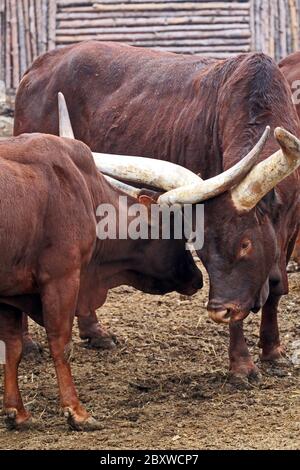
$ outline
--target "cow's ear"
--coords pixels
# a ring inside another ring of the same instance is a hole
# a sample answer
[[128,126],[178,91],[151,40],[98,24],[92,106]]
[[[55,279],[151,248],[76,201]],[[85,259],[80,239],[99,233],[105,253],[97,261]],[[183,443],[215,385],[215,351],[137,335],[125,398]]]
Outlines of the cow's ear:
[[146,206],[149,210],[151,209],[151,205],[153,204],[157,204],[156,200],[152,197],[148,195],[144,194],[141,194],[138,199],[140,204],[142,204]]

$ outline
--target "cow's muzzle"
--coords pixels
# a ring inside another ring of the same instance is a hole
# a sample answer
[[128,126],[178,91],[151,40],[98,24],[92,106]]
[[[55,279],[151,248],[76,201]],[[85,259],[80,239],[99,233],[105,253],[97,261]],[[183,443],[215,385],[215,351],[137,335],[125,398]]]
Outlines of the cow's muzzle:
[[208,307],[208,313],[210,318],[215,322],[221,324],[228,324],[232,322],[243,320],[249,315],[249,311],[242,310],[235,305],[225,305],[220,308],[213,308],[209,302]]

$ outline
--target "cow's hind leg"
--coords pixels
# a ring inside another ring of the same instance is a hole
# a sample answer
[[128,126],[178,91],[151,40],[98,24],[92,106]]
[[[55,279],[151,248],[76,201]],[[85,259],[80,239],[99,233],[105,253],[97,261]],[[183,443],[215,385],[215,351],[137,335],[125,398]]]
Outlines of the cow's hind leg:
[[24,407],[18,384],[18,368],[22,354],[22,312],[10,306],[1,305],[0,310],[0,339],[4,342],[5,348],[4,381],[4,401],[3,406],[9,428],[24,428],[29,424],[31,415]]
[[71,342],[72,328],[77,300],[79,280],[78,275],[57,281],[51,281],[44,287],[42,296],[44,320],[46,330],[51,354],[54,362],[58,383],[62,410],[65,417],[67,417],[68,423],[72,429],[79,430],[93,430],[102,428],[98,422],[91,417],[79,401],[72,377],[71,373],[70,362],[72,347]]
[[230,368],[229,368],[231,376],[244,379],[256,380],[259,378],[259,374],[258,369],[255,365],[252,359],[247,346],[244,335],[243,328],[243,321],[236,321],[229,324],[230,335],[229,356],[230,364]]
[[97,349],[114,349],[116,346],[116,337],[110,332],[105,329],[101,325],[98,321],[97,316],[95,311],[91,311],[87,316],[78,316],[78,323],[80,338],[84,340],[88,340],[89,347]]
[[279,334],[277,314],[278,312],[278,305],[280,300],[280,296],[275,296],[271,294],[268,299],[262,310],[262,315],[260,331],[260,338],[259,347],[262,348],[261,359],[263,361],[275,361],[285,356],[284,349],[280,343],[280,338]]

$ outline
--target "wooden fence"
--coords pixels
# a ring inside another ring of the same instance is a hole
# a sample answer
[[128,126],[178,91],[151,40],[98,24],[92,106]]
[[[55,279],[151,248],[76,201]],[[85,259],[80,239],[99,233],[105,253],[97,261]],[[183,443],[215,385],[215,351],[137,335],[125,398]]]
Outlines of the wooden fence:
[[251,0],[251,20],[252,50],[261,50],[275,58],[277,61],[300,48],[300,0]]
[[27,68],[38,55],[56,46],[55,38],[56,34],[56,0],[0,0],[0,80],[4,80],[7,88],[17,89],[20,78]]
[[93,39],[125,42],[137,46],[152,47],[182,53],[195,53],[218,57],[255,50],[261,50],[271,55],[277,60],[300,47],[300,0],[243,0],[237,1],[149,0],[0,0],[0,82],[5,83],[6,89],[16,89],[20,79],[26,69],[38,55],[48,50],[87,39]]
[[113,41],[119,41],[139,46],[159,48],[181,53],[199,53],[216,57],[249,51],[251,46],[250,17],[250,2],[233,2],[229,1],[217,2],[186,1],[172,0],[168,2],[161,0],[136,0],[127,2],[115,0],[87,1],[57,0],[57,9],[56,45],[60,46],[88,39],[95,39]]

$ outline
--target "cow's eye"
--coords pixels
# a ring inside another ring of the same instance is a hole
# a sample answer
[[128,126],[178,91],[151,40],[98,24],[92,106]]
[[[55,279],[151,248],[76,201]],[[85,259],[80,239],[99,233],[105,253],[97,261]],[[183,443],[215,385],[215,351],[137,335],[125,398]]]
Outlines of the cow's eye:
[[241,244],[239,255],[240,257],[244,257],[248,255],[251,251],[252,249],[252,245],[251,240],[247,239],[244,239]]

